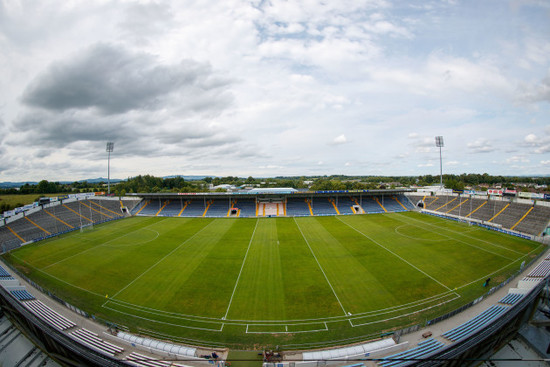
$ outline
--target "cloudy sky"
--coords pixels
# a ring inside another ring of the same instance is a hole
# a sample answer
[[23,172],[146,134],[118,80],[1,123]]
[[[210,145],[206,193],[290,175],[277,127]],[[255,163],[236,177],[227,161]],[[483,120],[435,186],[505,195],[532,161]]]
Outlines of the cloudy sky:
[[140,174],[165,175],[226,175],[251,176],[348,174],[353,175],[406,175],[439,174],[439,150],[433,145],[436,134],[445,137],[443,172],[530,175],[550,173],[550,2],[543,0],[468,0],[460,1],[350,0],[98,1],[0,0],[0,181],[84,179],[107,176],[106,141],[116,142],[111,161],[111,177],[124,178]]

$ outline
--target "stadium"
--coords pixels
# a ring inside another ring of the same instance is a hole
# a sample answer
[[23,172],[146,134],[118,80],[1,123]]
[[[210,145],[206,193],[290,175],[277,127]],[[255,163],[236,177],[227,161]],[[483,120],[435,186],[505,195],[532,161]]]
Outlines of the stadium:
[[5,218],[0,229],[3,257],[0,291],[3,309],[28,330],[43,348],[69,364],[157,366],[241,365],[240,359],[256,359],[255,365],[300,366],[334,365],[376,366],[449,364],[461,365],[465,359],[478,357],[507,341],[537,306],[539,296],[550,273],[550,257],[543,236],[550,219],[550,206],[543,196],[527,198],[445,190],[419,192],[408,189],[309,192],[290,189],[260,189],[234,193],[142,193],[121,197],[97,196],[93,193],[51,198]]

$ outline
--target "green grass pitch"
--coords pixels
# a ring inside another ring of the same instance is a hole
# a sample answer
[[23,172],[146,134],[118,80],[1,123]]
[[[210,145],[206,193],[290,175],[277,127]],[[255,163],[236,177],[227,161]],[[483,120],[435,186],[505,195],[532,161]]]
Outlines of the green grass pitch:
[[198,345],[225,346],[238,349],[277,345],[297,349],[349,343],[375,337],[389,331],[424,322],[469,302],[486,292],[482,285],[486,278],[492,277],[492,286],[505,279],[546,248],[538,243],[504,235],[484,229],[417,213],[410,212],[374,215],[286,218],[176,218],[134,217],[94,227],[91,231],[70,233],[60,237],[25,246],[4,256],[28,277],[68,302],[102,319],[129,327],[131,331]]

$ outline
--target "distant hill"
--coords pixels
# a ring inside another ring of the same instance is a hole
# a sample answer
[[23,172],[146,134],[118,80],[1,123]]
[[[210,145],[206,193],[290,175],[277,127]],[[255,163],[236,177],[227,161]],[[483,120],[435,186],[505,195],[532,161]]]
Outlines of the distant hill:
[[181,177],[185,180],[190,181],[195,181],[202,180],[207,177],[211,177],[214,178],[218,176],[207,176],[189,175],[190,176],[182,175],[172,175],[170,176],[163,176],[163,179],[179,177]]
[[[35,185],[39,183],[36,181],[24,181],[20,182],[0,182],[0,188],[4,189],[13,188],[18,188],[26,184]],[[165,179],[170,178],[181,177],[188,181],[195,181],[202,180],[207,177],[217,177],[215,176],[210,176],[188,175],[170,175],[170,176],[161,177]],[[85,182],[92,183],[107,182],[108,180],[107,178],[99,177],[100,178],[95,178],[78,180],[77,182]],[[109,181],[114,184],[119,182],[126,181],[126,179],[117,179],[113,178]],[[60,184],[69,184],[75,182],[74,180],[72,181],[59,181]],[[56,180],[52,182],[57,182]]]
[[0,182],[0,188],[6,189],[9,188],[15,188],[20,187],[26,184],[27,183],[31,185],[35,185],[39,183],[37,182],[26,181],[24,182]]

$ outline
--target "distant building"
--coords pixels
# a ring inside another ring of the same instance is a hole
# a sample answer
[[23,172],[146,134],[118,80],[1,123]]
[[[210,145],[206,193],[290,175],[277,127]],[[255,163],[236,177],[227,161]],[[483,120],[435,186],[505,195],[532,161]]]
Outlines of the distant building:
[[223,184],[215,186],[211,185],[209,188],[209,190],[214,191],[222,189],[222,190],[229,191],[233,191],[237,190],[237,187],[233,185],[229,184]]
[[250,194],[287,194],[296,192],[299,191],[293,188],[256,188],[249,191],[247,192]]

